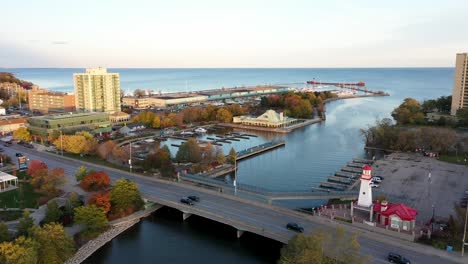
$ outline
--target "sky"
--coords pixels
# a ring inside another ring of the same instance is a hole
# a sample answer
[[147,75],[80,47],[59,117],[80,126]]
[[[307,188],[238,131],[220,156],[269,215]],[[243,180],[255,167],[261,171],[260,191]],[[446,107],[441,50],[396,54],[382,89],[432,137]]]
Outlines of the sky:
[[6,0],[1,2],[0,35],[0,67],[91,67],[102,66],[112,68],[222,68],[252,67],[278,68],[293,67],[454,67],[456,53],[468,51],[468,1],[464,0],[386,0],[326,0],[234,0],[230,1],[218,0],[146,0],[86,0],[74,1],[52,0]]

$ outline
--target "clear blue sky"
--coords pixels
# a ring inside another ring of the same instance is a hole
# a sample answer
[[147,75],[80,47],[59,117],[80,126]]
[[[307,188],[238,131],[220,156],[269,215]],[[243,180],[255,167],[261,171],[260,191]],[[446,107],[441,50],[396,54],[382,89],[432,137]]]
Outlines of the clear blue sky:
[[117,67],[336,67],[453,66],[456,52],[468,52],[468,0],[396,0],[388,1],[368,0],[286,0],[282,1],[270,0],[202,0],[194,1],[172,0],[126,0],[85,0],[75,1],[53,0],[17,0],[2,2],[0,24],[0,67],[83,67],[94,66]]

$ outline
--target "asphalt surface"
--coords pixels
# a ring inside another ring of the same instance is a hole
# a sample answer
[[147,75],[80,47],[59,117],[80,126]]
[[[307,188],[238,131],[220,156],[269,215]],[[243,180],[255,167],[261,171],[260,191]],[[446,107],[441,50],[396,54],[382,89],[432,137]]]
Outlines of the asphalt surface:
[[[233,198],[225,194],[217,193],[180,184],[163,182],[136,176],[127,172],[111,169],[89,164],[76,160],[70,160],[57,156],[16,145],[4,148],[4,153],[10,156],[17,163],[15,155],[19,151],[31,160],[37,159],[45,162],[49,168],[64,168],[68,181],[69,189],[77,188],[74,174],[77,168],[82,165],[95,170],[102,170],[109,174],[113,181],[123,177],[133,180],[138,184],[143,195],[156,201],[160,201],[166,204],[172,204],[181,211],[199,210],[206,214],[215,215],[225,219],[227,223],[242,223],[258,230],[265,230],[266,233],[287,239],[295,235],[295,231],[287,230],[285,226],[289,222],[295,222],[305,228],[305,234],[317,228],[329,229],[330,227],[304,217],[288,210],[280,210],[264,205],[260,205],[240,199]],[[388,263],[386,259],[388,253],[393,252],[403,255],[413,263],[425,263],[429,264],[448,263],[457,263],[431,254],[427,248],[424,252],[412,250],[408,243],[387,243],[381,239],[374,239],[370,236],[360,235],[361,252],[372,257],[371,263]],[[198,195],[201,201],[197,203],[192,207],[180,203],[181,198],[190,195]]]

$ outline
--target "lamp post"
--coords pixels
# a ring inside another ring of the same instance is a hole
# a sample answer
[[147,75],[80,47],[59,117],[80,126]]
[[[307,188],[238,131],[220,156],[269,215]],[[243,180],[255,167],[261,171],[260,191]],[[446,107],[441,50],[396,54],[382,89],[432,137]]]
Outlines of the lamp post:
[[130,156],[128,161],[129,165],[129,170],[131,174],[132,170],[132,149],[131,140],[129,146],[129,151],[130,155],[128,156]]
[[63,157],[63,135],[62,130],[60,130],[60,134],[61,144],[61,154]]

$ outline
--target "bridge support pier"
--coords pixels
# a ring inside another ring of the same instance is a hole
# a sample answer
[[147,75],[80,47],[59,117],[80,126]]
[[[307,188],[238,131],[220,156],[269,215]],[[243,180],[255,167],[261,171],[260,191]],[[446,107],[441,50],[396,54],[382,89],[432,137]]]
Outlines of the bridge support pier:
[[191,213],[185,213],[184,211],[183,216],[183,221],[184,221],[192,215]]
[[237,232],[237,236],[238,240],[243,234],[245,232],[243,230],[239,230],[238,228]]

